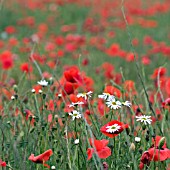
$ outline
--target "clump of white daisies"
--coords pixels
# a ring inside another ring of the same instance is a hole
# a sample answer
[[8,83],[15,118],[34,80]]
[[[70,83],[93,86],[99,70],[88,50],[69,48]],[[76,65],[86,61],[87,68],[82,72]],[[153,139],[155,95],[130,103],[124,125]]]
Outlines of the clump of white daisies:
[[115,110],[118,109],[119,109],[123,106],[131,107],[131,105],[132,105],[130,101],[128,101],[122,102],[118,100],[115,96],[108,93],[104,93],[100,95],[98,95],[98,98],[104,99],[106,101],[106,105],[110,108]]
[[[72,118],[73,122],[75,119],[79,119],[83,116],[82,115],[80,112],[81,109],[79,108],[85,103],[81,101],[77,101],[79,102],[73,102],[69,105],[67,105],[71,108],[72,106],[74,109],[77,108],[77,110],[73,110],[69,113],[68,113]],[[77,96],[77,98],[80,98],[81,97],[85,99],[86,100],[90,98],[91,98],[91,96],[93,92],[91,91],[87,92],[86,94],[86,92],[82,93],[78,93]]]

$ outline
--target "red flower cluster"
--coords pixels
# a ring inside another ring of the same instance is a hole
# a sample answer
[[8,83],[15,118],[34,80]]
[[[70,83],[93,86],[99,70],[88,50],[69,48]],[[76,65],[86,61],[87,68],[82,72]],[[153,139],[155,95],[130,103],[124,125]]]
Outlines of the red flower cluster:
[[141,158],[139,167],[140,169],[141,170],[144,168],[144,164],[149,165],[151,161],[164,161],[168,159],[170,159],[170,151],[167,147],[166,149],[166,142],[164,142],[163,147],[162,145],[160,149],[159,146],[160,148],[160,140],[163,138],[160,136],[156,136],[155,140],[152,140],[153,144],[151,148],[150,148],[146,151],[143,153]]

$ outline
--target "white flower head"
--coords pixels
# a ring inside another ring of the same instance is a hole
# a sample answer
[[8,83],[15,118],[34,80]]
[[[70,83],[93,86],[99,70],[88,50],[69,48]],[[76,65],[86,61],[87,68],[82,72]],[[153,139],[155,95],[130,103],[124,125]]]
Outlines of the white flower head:
[[75,139],[74,143],[75,145],[79,144],[79,139]]
[[15,96],[11,96],[11,100],[14,100],[15,98]]
[[121,130],[121,126],[118,125],[118,124],[114,124],[110,126],[105,127],[107,128],[106,132],[111,133],[113,133],[119,130],[120,128]]
[[100,95],[98,95],[98,99],[99,98],[106,100],[108,97],[109,96],[111,95],[108,93],[103,93]]
[[73,122],[75,119],[76,118],[77,119],[81,118],[81,115],[78,111],[74,110],[72,112],[68,113],[72,118]]
[[115,110],[121,108],[121,104],[122,105],[120,101],[116,101],[116,99],[115,98],[111,98],[111,100],[108,100],[106,103],[109,108],[110,106],[110,108]]
[[41,94],[43,91],[40,89],[38,92]]
[[37,90],[33,89],[31,91],[32,93],[36,93],[34,92]]
[[53,165],[52,167],[51,165],[51,169],[54,170],[57,168]]
[[85,103],[83,102],[79,102],[79,101],[75,103],[73,102],[68,106],[71,107],[76,107],[78,105],[83,105]]
[[137,120],[136,121],[144,122],[145,125],[150,124],[151,124],[152,120],[151,121],[151,116],[142,115],[140,116],[136,116]]
[[140,142],[141,140],[141,138],[139,137],[135,137],[135,142]]
[[130,101],[124,101],[126,102],[122,102],[122,105],[129,107],[131,107],[131,105],[132,105]]
[[83,93],[78,93],[77,96],[78,98],[83,97],[86,101],[88,97],[90,98],[92,93],[94,92],[90,91],[86,93],[85,92]]
[[39,85],[43,86],[47,86],[48,84],[49,83],[45,80],[41,80],[37,82]]

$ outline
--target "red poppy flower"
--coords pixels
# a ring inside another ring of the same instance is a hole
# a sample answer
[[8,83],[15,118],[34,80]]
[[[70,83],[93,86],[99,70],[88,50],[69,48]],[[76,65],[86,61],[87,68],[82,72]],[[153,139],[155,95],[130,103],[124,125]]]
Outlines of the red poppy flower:
[[20,68],[22,71],[27,73],[32,72],[33,69],[31,65],[28,64],[30,63],[22,63],[20,67]]
[[156,79],[158,76],[159,74],[160,77],[165,76],[166,72],[167,72],[166,68],[162,67],[158,68],[156,68],[151,76],[152,79]]
[[106,139],[100,140],[94,140],[94,142],[91,138],[90,140],[90,144],[92,147],[94,143],[95,150],[94,148],[88,148],[87,151],[88,158],[86,159],[90,160],[91,159],[93,154],[95,151],[96,149],[96,152],[99,158],[104,159],[110,156],[111,154],[111,150],[107,145],[109,142],[109,140],[104,140]]
[[64,72],[64,76],[67,81],[73,83],[82,82],[82,80],[79,69],[77,67],[73,66],[71,67],[65,71]]
[[122,94],[120,90],[113,86],[106,86],[104,90],[105,93],[110,93],[108,94],[114,95],[119,98],[123,95]]
[[30,160],[35,163],[39,163],[42,164],[47,167],[49,168],[51,167],[47,164],[44,163],[49,160],[50,157],[53,153],[51,149],[50,149],[41,154],[37,156],[34,156],[34,154],[31,154],[29,158],[29,160]]
[[6,167],[6,162],[5,162],[0,159],[0,167]]
[[170,159],[170,151],[167,147],[166,149],[166,143],[164,140],[163,146],[160,148],[159,149],[160,141],[163,138],[160,136],[156,136],[155,140],[152,140],[153,144],[151,148],[150,148],[146,151],[143,153],[141,158],[139,167],[140,169],[141,170],[144,168],[144,164],[145,164],[149,165],[151,161],[164,161],[168,159]]
[[163,103],[162,101],[162,106],[165,107],[166,106],[170,106],[170,98],[167,98]]
[[105,125],[101,127],[100,131],[105,135],[111,138],[115,137],[116,136],[120,133],[126,128],[128,128],[128,124],[125,124],[116,120],[113,120],[109,122]]

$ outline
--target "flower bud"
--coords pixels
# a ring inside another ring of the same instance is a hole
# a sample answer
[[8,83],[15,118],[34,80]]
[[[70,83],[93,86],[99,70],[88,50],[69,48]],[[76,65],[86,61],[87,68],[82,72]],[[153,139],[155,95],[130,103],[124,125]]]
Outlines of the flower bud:
[[13,85],[13,88],[16,94],[18,91],[18,87],[15,83],[15,85]]
[[162,148],[165,142],[165,137],[162,137],[159,142],[158,147],[160,150]]
[[135,151],[135,144],[133,143],[131,143],[129,150],[131,151]]

